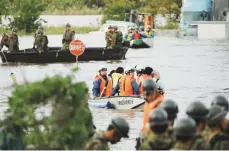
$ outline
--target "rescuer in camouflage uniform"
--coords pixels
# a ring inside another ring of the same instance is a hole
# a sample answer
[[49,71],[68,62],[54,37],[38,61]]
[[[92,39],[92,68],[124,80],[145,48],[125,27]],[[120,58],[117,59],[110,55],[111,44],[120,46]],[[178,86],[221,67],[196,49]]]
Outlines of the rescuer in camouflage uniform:
[[146,136],[145,137],[143,143],[139,148],[139,150],[167,150],[171,148],[173,144],[173,141],[171,137],[166,136],[166,132],[168,127],[169,122],[168,120],[168,116],[165,110],[161,108],[157,108],[153,110],[150,115],[150,129]]
[[75,32],[76,31],[72,31],[71,28],[71,27],[69,23],[66,24],[66,29],[64,34],[63,35],[62,43],[63,45],[62,50],[69,50],[69,46],[72,40],[74,40]]
[[111,123],[108,127],[107,131],[102,131],[98,133],[94,134],[94,135],[85,146],[85,150],[109,150],[108,142],[112,143],[110,144],[115,144],[120,141],[122,137],[126,137],[128,138],[129,129],[129,125],[126,120],[120,117],[119,117],[112,119]]
[[229,135],[225,134],[223,131],[222,124],[225,117],[227,113],[223,109],[216,105],[215,105],[211,107],[209,113],[207,117],[207,128],[203,133],[204,138],[205,138],[210,145],[211,149],[214,150],[229,150]]
[[174,121],[177,117],[177,115],[179,111],[178,106],[175,101],[174,101],[170,99],[169,99],[167,100],[166,100],[161,103],[160,103],[159,107],[163,108],[167,113],[168,114],[169,126],[167,132],[167,136],[173,136],[173,129]]
[[9,38],[9,49],[7,50],[12,51],[19,51],[19,42],[17,34],[17,31],[14,27],[12,30],[12,33]]
[[105,34],[106,46],[106,48],[112,48],[113,34],[113,28],[114,27],[110,26],[109,25],[108,30]]
[[[219,95],[220,96],[216,96],[212,101],[211,105],[214,106],[212,105],[217,105],[221,107],[224,111],[228,113],[229,108],[229,104],[227,99],[223,96]],[[225,133],[228,135],[229,135],[229,120],[225,118],[223,121],[222,125],[222,129],[223,128]]]
[[196,125],[196,136],[195,136],[193,144],[191,149],[195,150],[195,149],[200,147],[204,150],[210,150],[210,146],[206,141],[203,136],[202,133],[205,129],[206,125],[206,118],[209,112],[209,111],[204,104],[198,101],[195,101],[191,103],[186,110],[186,114],[195,121]]
[[3,46],[7,46],[5,47],[9,48],[9,38],[8,34],[4,32],[3,34],[2,32],[2,38],[0,44],[0,52],[1,50],[3,47]]
[[118,31],[118,30],[117,26],[114,26],[114,31],[112,43],[112,48],[121,48],[122,46],[123,36],[121,31]]
[[48,45],[48,39],[44,32],[45,31],[43,31],[39,29],[39,31],[38,29],[36,34],[35,32],[35,41],[33,47],[34,50],[36,46],[37,51],[40,53],[46,51],[47,51]]

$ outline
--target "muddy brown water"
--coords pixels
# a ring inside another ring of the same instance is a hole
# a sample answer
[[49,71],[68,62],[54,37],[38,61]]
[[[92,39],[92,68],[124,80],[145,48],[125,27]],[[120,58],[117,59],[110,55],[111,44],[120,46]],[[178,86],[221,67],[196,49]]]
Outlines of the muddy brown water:
[[[165,93],[166,98],[173,98],[179,105],[179,117],[185,116],[185,110],[189,103],[195,100],[199,100],[209,107],[212,99],[215,95],[222,94],[229,98],[229,43],[225,40],[199,40],[194,37],[190,38],[180,38],[164,36],[162,37],[156,37],[154,48],[137,50],[129,49],[126,55],[126,60],[117,61],[81,62],[78,64],[80,69],[76,76],[76,81],[85,81],[91,90],[92,88],[93,77],[97,74],[98,68],[102,65],[108,66],[109,71],[119,66],[127,67],[139,64],[143,66],[150,66],[161,73],[161,78],[165,87],[166,95]],[[31,81],[36,81],[42,79],[46,76],[51,76],[55,74],[60,74],[65,75],[70,73],[71,68],[75,66],[74,62],[70,64],[68,63],[62,64],[56,63],[58,64],[44,64],[40,65],[36,64],[10,64],[10,66],[0,64],[0,73],[1,77],[0,82],[0,90],[1,94],[0,107],[0,117],[4,117],[4,111],[7,107],[7,96],[10,96],[12,81],[9,75],[11,71],[15,74],[18,82],[23,84],[24,80]],[[105,130],[107,127],[112,117],[119,116],[125,117],[128,121],[131,127],[130,134],[130,138],[124,139],[118,144],[111,146],[112,149],[126,149],[133,150],[136,143],[135,139],[139,134],[142,125],[143,113],[137,110],[127,111],[108,110],[106,109],[90,108],[93,114],[94,122],[98,130]],[[33,37],[20,37],[20,49],[33,47],[32,46]],[[100,45],[101,44],[98,39],[92,40],[94,38],[87,38],[87,35],[79,35],[79,38],[83,40],[88,46]],[[57,35],[58,36],[50,36],[50,46],[60,46],[61,36]]]

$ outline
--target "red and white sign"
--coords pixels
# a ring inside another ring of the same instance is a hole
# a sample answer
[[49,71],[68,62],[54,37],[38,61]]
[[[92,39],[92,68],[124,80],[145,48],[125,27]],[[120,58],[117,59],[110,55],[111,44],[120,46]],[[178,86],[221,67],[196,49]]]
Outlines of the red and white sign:
[[69,46],[69,49],[72,55],[79,56],[83,54],[85,49],[85,46],[82,41],[78,40],[75,40],[71,41],[71,42]]

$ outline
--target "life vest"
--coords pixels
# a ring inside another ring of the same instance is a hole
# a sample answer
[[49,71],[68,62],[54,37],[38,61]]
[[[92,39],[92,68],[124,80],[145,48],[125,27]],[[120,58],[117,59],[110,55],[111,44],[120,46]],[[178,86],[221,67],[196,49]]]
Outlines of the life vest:
[[159,95],[156,99],[155,101],[149,103],[145,102],[144,107],[144,114],[143,125],[142,132],[144,133],[147,129],[149,125],[149,118],[151,111],[157,107],[164,99],[164,96],[163,95]]
[[140,39],[140,33],[139,32],[135,32],[134,35],[134,40]]
[[149,38],[150,38],[153,32],[152,31],[146,32],[148,31],[145,31],[145,35]]
[[139,90],[141,95],[143,95],[143,82],[145,79],[149,79],[153,77],[150,75],[143,74],[141,77],[140,81],[138,87],[139,85]]
[[119,73],[114,73],[113,72],[112,77],[113,88],[116,86],[119,80],[123,75]]
[[127,40],[129,40],[130,41],[132,37],[132,33],[128,33],[127,36]]
[[132,77],[128,75],[126,76],[121,77],[120,81],[119,85],[120,83],[120,96],[130,96],[134,94],[133,88],[132,85],[132,81],[135,80],[134,77]]
[[[99,75],[98,74],[95,78],[95,80],[101,80],[100,89],[100,96],[103,90],[105,91],[104,92],[102,96],[110,96],[112,93],[112,79],[108,76],[107,75],[108,84],[106,81],[107,80],[105,80]],[[104,88],[106,85],[106,89],[104,90]],[[107,87],[106,84],[106,82],[107,83]]]

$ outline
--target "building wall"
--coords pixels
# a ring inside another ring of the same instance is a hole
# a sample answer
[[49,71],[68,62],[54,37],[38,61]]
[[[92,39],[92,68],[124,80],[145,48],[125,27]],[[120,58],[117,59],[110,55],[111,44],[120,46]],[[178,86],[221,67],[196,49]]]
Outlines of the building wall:
[[213,0],[212,11],[212,19],[216,21],[224,21],[227,19],[225,18],[227,17],[223,16],[223,12],[224,10],[228,10],[229,8],[229,0]]

